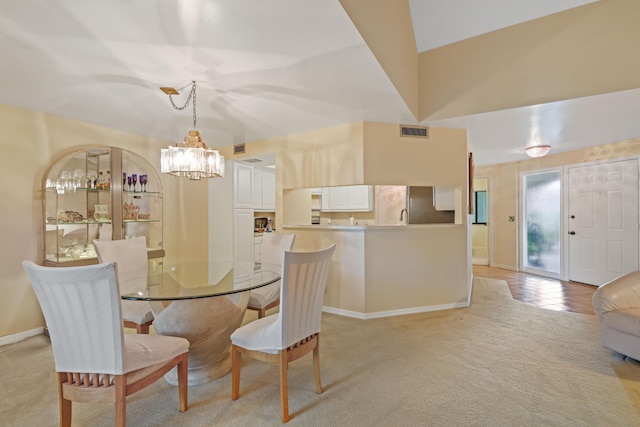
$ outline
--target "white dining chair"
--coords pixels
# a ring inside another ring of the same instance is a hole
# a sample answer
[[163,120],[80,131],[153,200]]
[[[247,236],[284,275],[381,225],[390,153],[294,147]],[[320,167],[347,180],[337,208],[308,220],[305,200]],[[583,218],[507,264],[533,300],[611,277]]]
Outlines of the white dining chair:
[[115,404],[116,426],[126,426],[126,397],[153,383],[176,366],[178,371],[179,409],[181,413],[188,409],[188,361],[189,341],[178,337],[142,334],[124,334],[118,283],[115,264],[111,263],[77,267],[41,267],[30,261],[24,261],[23,266],[29,277],[43,313],[49,332],[57,374],[60,426],[71,426],[72,401],[92,403],[108,402]]
[[325,249],[311,252],[285,252],[280,293],[280,312],[249,323],[239,328],[231,335],[232,349],[232,399],[236,400],[239,396],[241,361],[241,355],[268,362],[280,363],[280,386],[282,421],[289,422],[287,365],[313,350],[313,363],[316,391],[319,395],[323,391],[320,377],[319,354],[319,338],[323,298],[335,244]]
[[[144,290],[146,285],[148,272],[148,260],[146,240],[144,236],[120,240],[94,240],[93,244],[100,263],[116,262],[117,272],[122,293],[126,294]],[[149,302],[140,301],[122,300],[122,310],[124,325],[129,328],[135,328],[138,334],[149,334],[149,328],[153,321],[154,316]]]
[[[282,267],[284,252],[291,250],[295,239],[295,234],[291,233],[265,233],[263,236],[261,252],[261,265],[263,270],[280,273]],[[258,311],[258,317],[261,318],[265,317],[266,311],[278,305],[280,300],[280,281],[251,291],[247,309]]]

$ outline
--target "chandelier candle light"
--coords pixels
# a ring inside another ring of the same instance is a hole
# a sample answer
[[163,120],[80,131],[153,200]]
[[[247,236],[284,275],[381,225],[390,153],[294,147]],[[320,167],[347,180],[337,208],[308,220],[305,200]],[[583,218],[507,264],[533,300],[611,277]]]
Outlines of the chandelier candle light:
[[193,128],[185,138],[174,146],[170,146],[166,149],[161,149],[161,172],[196,180],[203,178],[208,178],[223,177],[225,168],[224,157],[219,154],[219,152],[208,147],[201,138],[200,133],[196,128],[196,82],[193,80],[191,90],[183,106],[179,107],[174,103],[172,95],[178,93],[174,88],[161,88],[162,91],[168,94],[172,106],[177,110],[184,110],[192,99],[193,107]]

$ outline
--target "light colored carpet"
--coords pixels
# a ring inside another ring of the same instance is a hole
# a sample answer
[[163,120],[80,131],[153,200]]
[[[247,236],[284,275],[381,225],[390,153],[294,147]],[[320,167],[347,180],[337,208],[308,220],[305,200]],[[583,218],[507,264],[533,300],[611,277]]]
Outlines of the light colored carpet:
[[[323,313],[321,340],[321,369],[325,393],[315,395],[310,355],[290,365],[290,425],[319,426],[612,426],[640,425],[640,365],[600,346],[598,321],[595,316],[546,310],[512,300],[504,281],[475,278],[471,308],[363,321]],[[210,384],[189,388],[190,409],[182,415],[178,411],[177,390],[162,380],[129,398],[127,411],[129,426],[248,426],[281,425],[277,366],[243,358],[240,400],[230,400],[230,375]],[[47,339],[42,336],[0,349],[0,426],[54,426],[58,419],[56,390],[51,349]],[[103,404],[74,404],[74,426],[113,426],[113,407]]]

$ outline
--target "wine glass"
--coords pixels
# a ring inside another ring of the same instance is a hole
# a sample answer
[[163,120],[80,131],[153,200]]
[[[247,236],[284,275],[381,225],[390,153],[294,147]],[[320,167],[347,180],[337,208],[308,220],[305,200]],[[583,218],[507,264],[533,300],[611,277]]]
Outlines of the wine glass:
[[127,180],[128,184],[128,191],[131,191],[132,181],[132,176],[128,176]]
[[140,175],[141,191],[146,192],[147,176],[147,174],[142,174],[144,175]]
[[137,174],[132,174],[133,189],[134,193],[136,190],[137,178]]
[[123,172],[123,179],[122,184],[124,190],[124,187],[127,181],[127,177],[126,172]]

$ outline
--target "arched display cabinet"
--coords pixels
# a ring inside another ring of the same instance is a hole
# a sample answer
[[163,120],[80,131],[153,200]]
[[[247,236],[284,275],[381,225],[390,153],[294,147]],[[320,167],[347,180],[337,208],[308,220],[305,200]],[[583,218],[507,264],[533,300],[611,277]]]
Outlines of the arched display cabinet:
[[[97,239],[116,240],[140,236],[146,236],[149,259],[164,257],[162,237],[163,233],[162,212],[162,184],[159,174],[144,158],[127,150],[115,147],[100,147],[77,152],[64,157],[50,167],[44,182],[44,266],[70,266],[98,263],[92,242]],[[127,180],[135,174],[137,179],[135,184]],[[146,175],[146,183],[141,182],[141,176]]]

